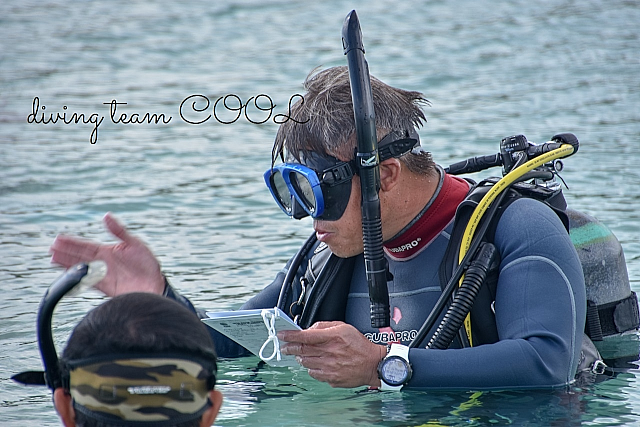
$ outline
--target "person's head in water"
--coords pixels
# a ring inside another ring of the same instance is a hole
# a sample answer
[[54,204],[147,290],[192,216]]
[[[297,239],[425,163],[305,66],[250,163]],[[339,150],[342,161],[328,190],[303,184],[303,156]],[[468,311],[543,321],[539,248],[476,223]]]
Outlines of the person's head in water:
[[[278,129],[272,152],[272,168],[265,173],[265,181],[278,205],[291,217],[302,218],[307,214],[313,217],[313,225],[318,239],[329,247],[333,254],[339,257],[347,258],[363,253],[361,187],[356,160],[357,138],[348,67],[333,67],[309,75],[304,83],[306,94],[291,107],[291,116],[298,120],[284,122]],[[429,152],[422,149],[417,130],[426,120],[421,107],[429,102],[420,92],[395,88],[371,76],[371,89],[375,113],[375,125],[380,157],[379,178],[380,215],[384,240],[389,240],[403,229],[416,214],[414,203],[408,203],[409,199],[417,200],[415,194],[427,194],[426,187],[434,189],[441,175]],[[386,148],[388,152],[384,158],[381,154]],[[408,145],[403,144],[407,141],[414,141]]]
[[194,313],[172,300],[148,293],[131,293],[116,297],[90,311],[74,329],[63,352],[60,362],[63,377],[68,378],[64,386],[54,390],[54,404],[65,426],[102,427],[136,425],[189,427],[194,426],[211,426],[222,404],[222,394],[214,389],[217,366],[214,345],[206,327]]

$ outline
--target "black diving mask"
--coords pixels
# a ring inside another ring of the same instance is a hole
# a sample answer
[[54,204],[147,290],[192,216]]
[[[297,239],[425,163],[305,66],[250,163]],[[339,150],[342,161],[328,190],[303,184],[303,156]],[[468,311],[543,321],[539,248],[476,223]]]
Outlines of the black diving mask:
[[[300,163],[283,163],[272,167],[264,173],[264,180],[278,206],[289,216],[298,219],[308,216],[321,220],[334,221],[341,218],[348,204],[351,193],[351,181],[354,175],[358,174],[358,168],[354,159],[348,162],[341,161],[331,156],[322,156],[314,152],[305,151],[300,153]],[[393,157],[399,157],[419,147],[419,139],[416,131],[408,132],[393,131],[386,135],[379,143],[379,152],[380,162]]]

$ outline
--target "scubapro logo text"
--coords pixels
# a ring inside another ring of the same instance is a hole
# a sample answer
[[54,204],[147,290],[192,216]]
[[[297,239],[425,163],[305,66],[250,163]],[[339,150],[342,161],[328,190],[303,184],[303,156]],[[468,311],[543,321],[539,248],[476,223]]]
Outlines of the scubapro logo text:
[[399,247],[391,248],[389,250],[394,253],[398,253],[406,251],[414,248],[418,246],[420,241],[421,241],[421,237],[416,239],[410,242],[400,246]]

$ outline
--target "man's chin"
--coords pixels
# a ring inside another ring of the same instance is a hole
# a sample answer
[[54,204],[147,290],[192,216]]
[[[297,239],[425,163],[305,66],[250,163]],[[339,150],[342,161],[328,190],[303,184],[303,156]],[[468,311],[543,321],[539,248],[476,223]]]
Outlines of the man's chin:
[[327,245],[333,254],[340,258],[350,258],[359,255],[363,253],[363,248],[355,249],[350,250],[346,248],[330,244]]

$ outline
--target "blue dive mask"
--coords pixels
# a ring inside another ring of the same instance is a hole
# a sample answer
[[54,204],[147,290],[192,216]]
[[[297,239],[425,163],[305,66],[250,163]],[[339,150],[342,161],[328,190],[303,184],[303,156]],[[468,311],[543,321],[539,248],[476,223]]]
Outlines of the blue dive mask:
[[[264,173],[265,182],[276,202],[287,215],[296,219],[300,219],[309,216],[323,220],[332,221],[340,219],[343,215],[350,198],[352,177],[359,172],[355,161],[344,162],[330,156],[322,156],[312,152],[301,152],[300,157],[301,163],[283,163],[272,167]],[[420,144],[416,131],[406,132],[392,131],[379,142],[379,152],[380,162],[392,157],[399,157],[407,153]]]

